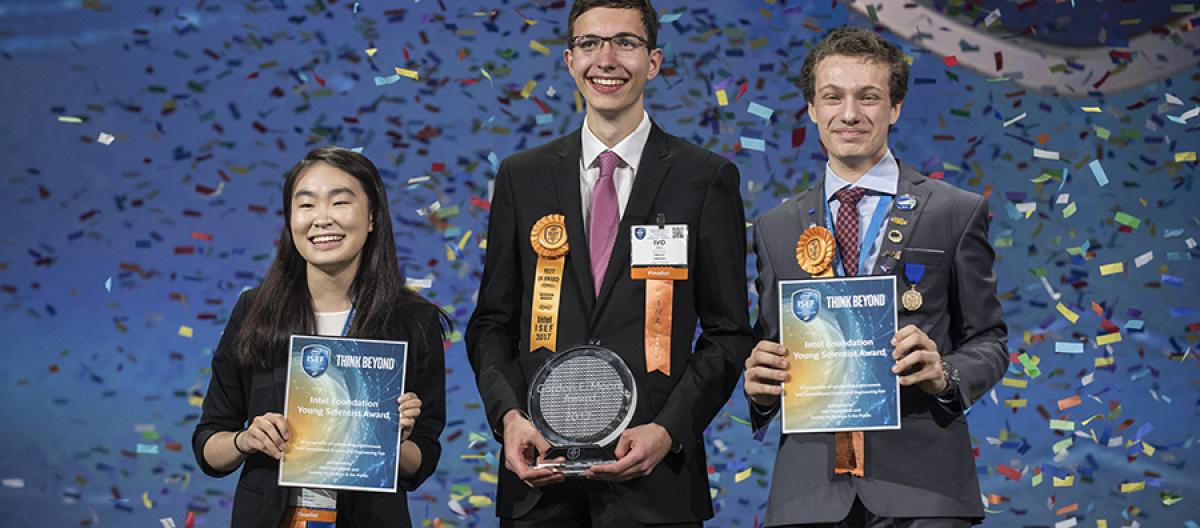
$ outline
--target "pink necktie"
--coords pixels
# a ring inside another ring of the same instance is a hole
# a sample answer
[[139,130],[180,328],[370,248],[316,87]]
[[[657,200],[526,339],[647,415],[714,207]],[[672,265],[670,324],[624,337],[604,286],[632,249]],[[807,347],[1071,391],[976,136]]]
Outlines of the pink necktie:
[[599,155],[600,175],[593,190],[590,212],[589,233],[589,248],[595,296],[599,295],[616,236],[619,222],[619,208],[617,194],[613,177],[616,167],[623,161],[616,153],[606,150]]

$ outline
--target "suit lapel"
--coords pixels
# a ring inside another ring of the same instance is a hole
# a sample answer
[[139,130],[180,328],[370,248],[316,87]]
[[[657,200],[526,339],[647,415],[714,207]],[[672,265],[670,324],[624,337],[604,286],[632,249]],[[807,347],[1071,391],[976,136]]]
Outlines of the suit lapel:
[[[903,251],[911,240],[922,213],[929,204],[930,190],[923,183],[926,179],[914,169],[898,161],[900,172],[896,200],[907,195],[914,198],[916,206],[906,212],[897,208],[894,203],[882,229],[884,236],[872,275],[886,275],[899,273],[898,265]],[[899,233],[899,243],[891,240],[896,236],[892,232]]]
[[651,130],[641,156],[631,192],[619,225],[613,249],[593,314],[593,322],[602,313],[613,288],[623,273],[627,273],[631,250],[630,233],[630,226],[651,222],[652,206],[670,168],[666,160],[669,153],[666,134],[652,121]]
[[568,242],[570,247],[566,264],[575,275],[579,295],[590,312],[593,308],[595,299],[592,289],[593,282],[590,267],[589,243],[586,236],[587,230],[583,222],[579,168],[581,152],[581,130],[578,130],[563,141],[558,151],[558,157],[553,162],[551,169],[551,176],[559,204],[566,219]]
[[[796,227],[796,235],[794,240],[790,240],[791,245],[789,255],[795,255],[795,247],[801,234],[810,227],[814,225],[825,226],[826,205],[824,197],[823,176],[817,183],[795,197],[792,201],[793,206],[788,222]],[[800,268],[796,258],[790,258],[787,265],[795,278],[810,278],[811,275]],[[786,276],[782,274],[778,274],[782,278]]]

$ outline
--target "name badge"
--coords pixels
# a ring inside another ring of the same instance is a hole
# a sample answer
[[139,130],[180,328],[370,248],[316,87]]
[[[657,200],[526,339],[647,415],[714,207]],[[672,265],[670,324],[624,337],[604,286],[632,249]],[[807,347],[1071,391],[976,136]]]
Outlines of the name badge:
[[[654,225],[640,225],[631,227],[631,268],[634,279],[660,278],[664,279],[685,280],[687,272],[687,248],[688,228],[687,224],[668,224],[661,227]],[[655,274],[663,276],[650,276],[650,274]]]
[[671,376],[671,335],[673,324],[674,281],[688,279],[687,246],[688,229],[686,224],[663,224],[663,216],[659,214],[659,225],[631,226],[631,275],[634,280],[644,280],[646,290],[644,324],[644,348],[647,373],[659,372],[667,376]]

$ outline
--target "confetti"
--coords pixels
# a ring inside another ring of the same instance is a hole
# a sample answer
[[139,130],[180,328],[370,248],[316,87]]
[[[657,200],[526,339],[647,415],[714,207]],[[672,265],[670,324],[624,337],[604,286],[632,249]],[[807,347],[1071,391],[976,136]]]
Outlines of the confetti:
[[541,54],[546,55],[550,55],[550,50],[546,46],[535,40],[529,40],[529,47],[533,50]]
[[1056,308],[1061,315],[1074,325],[1078,321],[1079,316],[1062,303],[1057,303]]
[[1080,354],[1084,352],[1083,343],[1075,342],[1064,342],[1060,341],[1055,343],[1055,353]]
[[752,468],[747,467],[743,470],[736,473],[735,478],[735,482],[739,483],[749,478],[752,474]]
[[750,102],[747,112],[760,118],[769,122],[774,111],[774,110],[756,102]]
[[1145,481],[1138,481],[1140,482],[1122,483],[1120,486],[1120,493],[1130,493],[1144,490],[1145,486]]
[[761,139],[744,137],[740,137],[740,144],[743,149],[758,151],[765,151],[765,141]]
[[1028,114],[1024,112],[1008,120],[1004,121],[1003,126],[1006,128],[1026,118]]
[[1094,160],[1089,163],[1089,166],[1097,183],[1101,188],[1107,185],[1109,181],[1107,176],[1103,168],[1098,160]]
[[1041,159],[1054,160],[1059,160],[1061,155],[1057,152],[1035,148],[1034,147],[1033,152],[1034,157]]
[[405,68],[395,67],[394,70],[396,75],[409,78],[415,80],[419,80],[419,72]]

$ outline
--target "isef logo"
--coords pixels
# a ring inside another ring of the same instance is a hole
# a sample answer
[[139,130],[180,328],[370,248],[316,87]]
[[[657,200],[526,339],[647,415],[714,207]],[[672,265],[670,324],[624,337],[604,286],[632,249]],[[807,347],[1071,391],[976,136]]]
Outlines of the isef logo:
[[306,345],[302,350],[302,358],[301,356],[303,370],[311,377],[318,377],[326,371],[330,363],[331,354],[331,350],[324,345],[318,344]]
[[820,302],[821,296],[819,292],[813,289],[805,288],[794,293],[792,297],[792,309],[795,316],[801,321],[806,323],[815,318],[819,311]]

